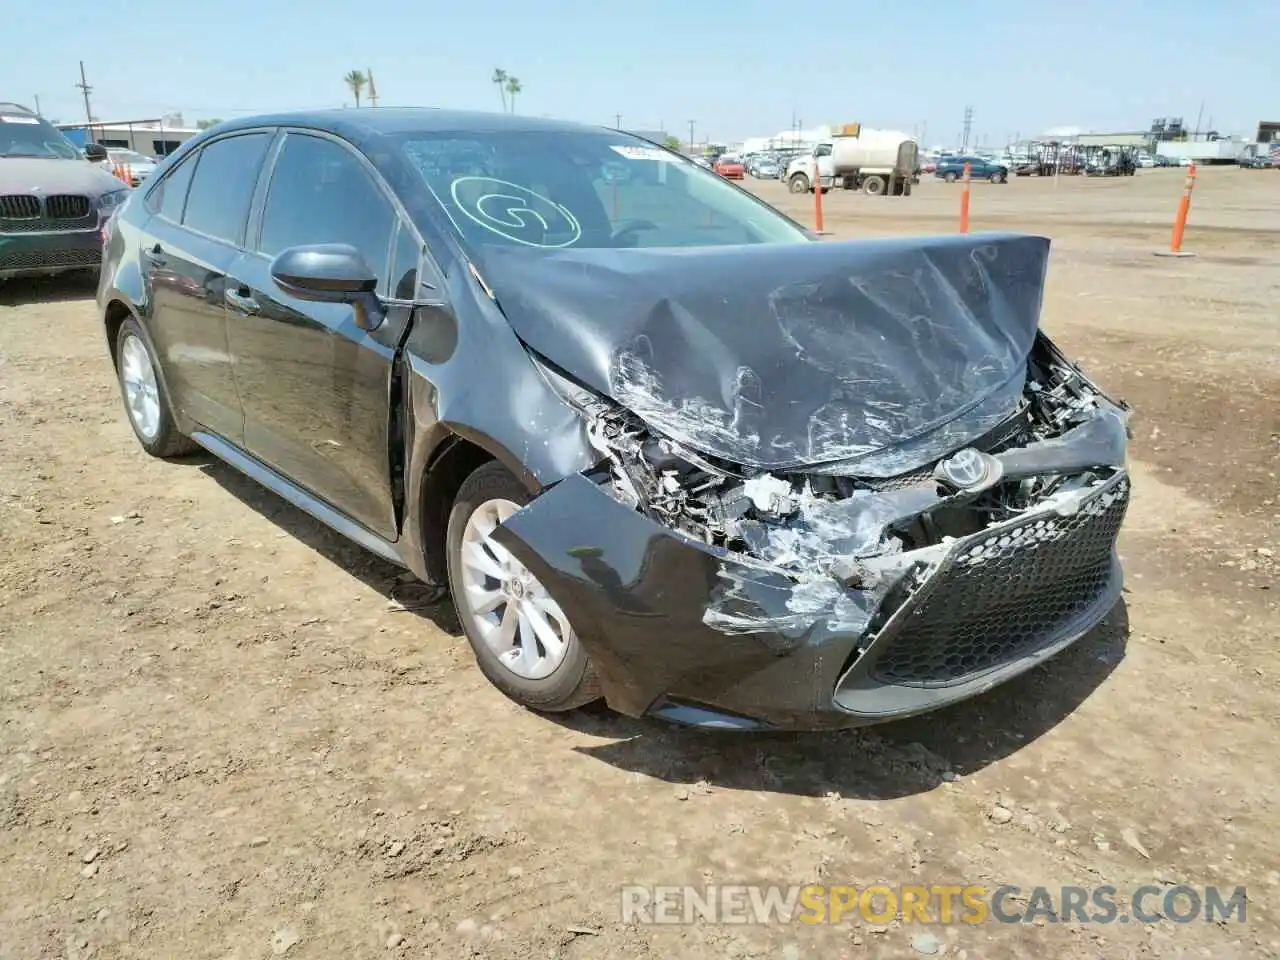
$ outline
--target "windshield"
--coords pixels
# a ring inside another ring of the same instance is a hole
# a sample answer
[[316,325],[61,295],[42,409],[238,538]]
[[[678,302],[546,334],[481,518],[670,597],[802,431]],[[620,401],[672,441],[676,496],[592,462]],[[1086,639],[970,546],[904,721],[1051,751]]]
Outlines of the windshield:
[[755,198],[679,155],[619,132],[526,131],[497,133],[409,134],[400,139],[401,148],[466,242],[479,246],[519,246],[539,248],[598,248],[675,247],[808,242],[803,229]]
[[0,113],[0,157],[36,157],[60,159],[80,159],[80,152],[62,133],[42,119],[29,115]]

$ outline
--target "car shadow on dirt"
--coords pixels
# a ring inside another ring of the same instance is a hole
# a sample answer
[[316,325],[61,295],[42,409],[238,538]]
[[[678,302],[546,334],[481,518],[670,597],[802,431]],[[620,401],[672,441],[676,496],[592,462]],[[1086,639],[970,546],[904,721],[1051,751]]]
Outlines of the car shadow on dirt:
[[1050,731],[1079,707],[1109,676],[1125,656],[1129,631],[1128,609],[1123,597],[1100,626],[1057,657],[984,695],[926,715],[858,730],[817,733],[748,734],[696,730],[623,717],[598,707],[554,718],[564,725],[596,737],[612,738],[612,742],[577,748],[582,753],[616,767],[678,784],[815,796],[834,794],[857,799],[891,799],[924,792],[956,777],[969,775],[1010,755]]
[[[1106,680],[1125,655],[1129,633],[1128,609],[1123,597],[1101,625],[1059,656],[984,695],[926,715],[864,729],[818,733],[735,733],[689,729],[656,720],[633,719],[614,713],[602,704],[546,718],[570,730],[610,742],[573,749],[618,768],[678,784],[816,796],[832,794],[861,799],[890,799],[925,792],[954,777],[969,775],[1010,755],[1054,728]],[[222,488],[281,529],[409,612],[426,619],[453,637],[462,636],[454,605],[402,569],[369,553],[220,460],[204,454],[190,459]]]
[[60,274],[52,277],[0,279],[0,306],[16,307],[42,303],[53,303],[80,300],[92,300],[96,295],[97,277],[87,273]]
[[188,458],[225,490],[286,533],[381,594],[397,609],[424,618],[451,636],[460,637],[462,633],[451,599],[440,591],[422,583],[406,570],[382,559],[348,540],[308,514],[215,457],[204,453]]

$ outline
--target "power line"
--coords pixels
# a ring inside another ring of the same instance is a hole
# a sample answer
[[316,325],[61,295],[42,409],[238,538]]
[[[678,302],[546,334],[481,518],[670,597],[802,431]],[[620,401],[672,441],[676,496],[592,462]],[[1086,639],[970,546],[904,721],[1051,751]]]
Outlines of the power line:
[[93,89],[87,82],[84,63],[81,59],[79,63],[81,80],[76,86],[83,91],[86,120],[92,123],[93,119],[90,102],[90,94]]

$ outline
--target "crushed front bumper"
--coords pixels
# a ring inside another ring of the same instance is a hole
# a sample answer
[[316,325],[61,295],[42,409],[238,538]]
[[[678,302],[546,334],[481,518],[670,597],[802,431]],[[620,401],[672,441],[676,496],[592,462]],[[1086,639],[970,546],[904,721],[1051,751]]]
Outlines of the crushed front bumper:
[[[564,609],[592,659],[610,707],[633,716],[655,715],[695,725],[756,729],[816,729],[864,725],[917,714],[968,698],[1022,673],[1071,644],[1104,619],[1120,595],[1122,576],[1114,546],[1128,504],[1129,478],[1121,469],[1108,480],[1060,503],[932,549],[928,571],[894,607],[864,621],[831,615],[832,605],[806,616],[794,581],[674,532],[620,503],[595,483],[577,474],[565,479],[506,521],[495,534],[545,585]],[[726,611],[726,584],[732,584],[734,619],[770,625],[769,629],[734,630],[707,610]],[[833,580],[827,586],[846,595],[848,609],[866,609],[866,596]]]
[[89,268],[97,268],[101,266],[103,244],[100,227],[96,225],[88,230],[0,233],[0,279],[28,276],[41,276]]

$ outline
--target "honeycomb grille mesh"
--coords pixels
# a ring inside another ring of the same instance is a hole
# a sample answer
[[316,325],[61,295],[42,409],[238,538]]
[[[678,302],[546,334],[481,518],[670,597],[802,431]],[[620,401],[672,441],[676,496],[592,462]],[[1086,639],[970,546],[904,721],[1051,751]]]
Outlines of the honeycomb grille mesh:
[[890,639],[890,646],[872,666],[872,676],[880,682],[908,686],[928,686],[953,682],[1027,655],[1053,639],[1056,633],[1090,608],[1106,592],[1112,569],[1112,553],[1129,501],[1129,481],[1125,478],[1110,490],[1087,501],[1074,514],[1041,516],[1011,528],[999,529],[966,545]]
[[11,253],[0,251],[0,269],[24,269],[76,267],[93,267],[101,265],[102,255],[101,250],[72,248],[70,249],[42,250]]

